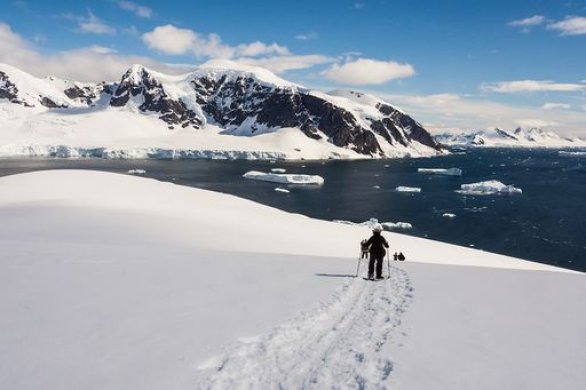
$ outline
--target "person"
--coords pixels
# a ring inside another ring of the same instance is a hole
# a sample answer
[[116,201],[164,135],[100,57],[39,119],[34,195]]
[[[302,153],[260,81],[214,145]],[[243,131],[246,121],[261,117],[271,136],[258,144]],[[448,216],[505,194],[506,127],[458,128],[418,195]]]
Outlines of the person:
[[390,248],[388,243],[381,233],[383,229],[381,224],[377,223],[373,228],[373,234],[368,240],[365,245],[369,247],[370,259],[368,273],[368,279],[374,279],[375,264],[376,262],[376,279],[382,279],[382,272],[383,260],[386,253],[385,248]]

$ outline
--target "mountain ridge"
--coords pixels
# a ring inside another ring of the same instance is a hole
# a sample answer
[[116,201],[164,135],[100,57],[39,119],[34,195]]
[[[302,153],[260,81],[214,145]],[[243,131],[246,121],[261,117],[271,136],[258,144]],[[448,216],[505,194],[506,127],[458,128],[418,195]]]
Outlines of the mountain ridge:
[[519,127],[511,131],[495,127],[496,128],[457,133],[443,133],[434,135],[434,139],[441,144],[448,146],[471,147],[586,147],[586,141],[579,138],[562,137],[554,131],[547,131],[543,129],[535,127],[525,128]]
[[378,98],[353,91],[325,93],[283,80],[264,69],[225,62],[211,61],[184,75],[172,76],[151,70],[139,64],[132,65],[121,77],[119,81],[94,83],[83,83],[51,77],[40,79],[8,65],[0,64],[0,102],[6,101],[39,111],[48,110],[63,116],[80,111],[90,113],[102,110],[124,109],[161,120],[169,131],[189,127],[196,132],[215,125],[223,135],[250,136],[279,131],[283,128],[297,128],[310,140],[326,142],[343,151],[350,151],[364,157],[392,157],[442,154],[442,148],[422,125],[404,112]]

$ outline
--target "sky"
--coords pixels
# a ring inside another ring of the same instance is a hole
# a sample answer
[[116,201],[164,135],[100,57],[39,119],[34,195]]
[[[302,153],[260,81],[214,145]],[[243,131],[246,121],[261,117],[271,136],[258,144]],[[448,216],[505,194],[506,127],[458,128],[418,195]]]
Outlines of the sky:
[[539,127],[565,135],[586,137],[586,0],[510,0],[506,1],[432,0],[311,0],[251,0],[137,1],[103,0],[86,1],[0,0],[0,61],[20,68],[39,77],[50,75],[82,81],[116,80],[134,62],[167,73],[183,73],[208,60],[220,58],[265,67],[287,80],[325,91],[342,88],[372,93],[405,110],[432,131],[466,131],[497,126],[508,129],[518,127]]

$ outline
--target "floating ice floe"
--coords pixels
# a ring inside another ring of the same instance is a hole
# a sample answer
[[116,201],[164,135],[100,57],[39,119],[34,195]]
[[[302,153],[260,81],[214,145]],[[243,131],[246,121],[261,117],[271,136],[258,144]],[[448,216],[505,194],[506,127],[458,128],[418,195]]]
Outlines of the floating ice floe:
[[506,185],[499,181],[495,180],[486,181],[461,185],[461,189],[455,192],[467,195],[482,195],[505,194],[522,194],[522,190],[511,185]]
[[586,151],[559,151],[558,153],[560,156],[575,157],[586,157]]
[[249,171],[243,175],[244,178],[263,181],[273,182],[277,183],[296,184],[321,185],[324,183],[323,177],[316,175],[294,174],[283,174],[267,173],[256,171]]
[[142,169],[131,169],[126,172],[129,174],[143,175],[146,174],[146,170]]
[[415,187],[401,186],[396,187],[396,189],[397,192],[421,192],[421,188]]
[[418,168],[417,172],[421,173],[434,174],[440,175],[457,176],[461,176],[463,171],[459,168]]
[[278,187],[277,186],[274,190],[274,191],[279,192],[286,193],[290,193],[290,191],[284,188]]
[[380,224],[385,228],[385,230],[407,229],[412,229],[412,224],[404,222],[395,222],[397,223],[389,222],[385,222]]
[[[377,218],[370,218],[369,220],[361,223],[355,223],[350,221],[342,220],[333,220],[333,222],[338,223],[356,226],[360,226],[367,227],[373,229],[379,222]],[[411,229],[412,227],[411,223],[401,222],[395,222],[397,223],[389,222],[383,222],[381,224],[385,230],[406,229]]]
[[286,171],[286,169],[280,168],[272,168],[271,171],[273,173],[285,173]]
[[451,219],[456,217],[456,214],[450,213],[443,213],[442,216],[443,217]]
[[373,188],[376,189],[380,189],[380,186],[378,185],[374,185]]

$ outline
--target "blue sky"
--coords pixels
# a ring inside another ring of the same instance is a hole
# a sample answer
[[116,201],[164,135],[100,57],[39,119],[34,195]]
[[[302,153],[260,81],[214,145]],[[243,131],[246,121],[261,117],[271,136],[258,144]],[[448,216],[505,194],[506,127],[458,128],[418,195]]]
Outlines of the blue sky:
[[519,125],[552,128],[569,135],[586,135],[586,1],[470,1],[466,0],[422,1],[389,0],[337,1],[224,1],[220,0],[180,1],[61,1],[5,0],[0,24],[0,60],[40,76],[45,72],[64,77],[88,80],[117,77],[131,62],[141,62],[163,71],[181,71],[168,64],[194,65],[218,57],[267,67],[287,79],[318,89],[349,88],[374,93],[403,108],[432,129],[464,129],[494,126],[513,127]]

